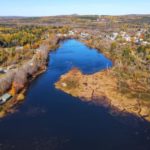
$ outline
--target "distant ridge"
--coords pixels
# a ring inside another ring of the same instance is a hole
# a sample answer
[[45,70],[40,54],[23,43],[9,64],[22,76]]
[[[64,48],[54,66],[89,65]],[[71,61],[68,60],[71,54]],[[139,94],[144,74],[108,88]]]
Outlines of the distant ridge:
[[117,15],[108,15],[100,14],[102,15],[94,14],[90,15],[90,14],[85,15],[75,14],[72,14],[68,15],[61,15],[47,16],[0,16],[0,18],[13,19],[17,19],[21,18],[19,19],[24,18],[37,18],[52,17],[66,17],[73,16],[71,17],[85,16],[134,16],[132,17],[136,16],[134,17],[139,16],[144,17],[142,16],[150,17],[150,14],[131,14]]

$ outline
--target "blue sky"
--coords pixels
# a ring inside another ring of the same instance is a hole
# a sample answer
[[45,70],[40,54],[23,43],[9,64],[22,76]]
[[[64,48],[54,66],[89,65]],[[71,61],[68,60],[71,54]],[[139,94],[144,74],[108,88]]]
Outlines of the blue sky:
[[48,16],[55,15],[76,14],[91,14],[108,15],[112,15],[133,14],[150,14],[150,0],[0,0],[0,16]]

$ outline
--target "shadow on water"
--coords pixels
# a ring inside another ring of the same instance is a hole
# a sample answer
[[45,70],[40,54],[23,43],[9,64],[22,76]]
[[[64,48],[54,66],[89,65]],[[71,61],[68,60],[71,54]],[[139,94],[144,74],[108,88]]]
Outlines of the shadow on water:
[[[119,116],[112,117],[108,112],[108,110],[100,106],[94,104],[82,102],[80,99],[73,97],[54,88],[54,84],[59,78],[63,74],[69,71],[73,67],[75,66],[79,68],[85,73],[92,73],[112,66],[112,62],[95,50],[92,50],[76,40],[69,40],[64,42],[58,50],[50,54],[50,59],[48,68],[46,72],[33,81],[28,90],[25,102],[18,107],[18,112],[8,116],[0,121],[0,150],[114,150],[150,150],[150,125],[145,122],[141,122],[137,121],[135,127],[132,123],[130,124],[124,123],[128,121],[137,120],[132,116],[123,117]],[[127,120],[125,122],[121,120]]]

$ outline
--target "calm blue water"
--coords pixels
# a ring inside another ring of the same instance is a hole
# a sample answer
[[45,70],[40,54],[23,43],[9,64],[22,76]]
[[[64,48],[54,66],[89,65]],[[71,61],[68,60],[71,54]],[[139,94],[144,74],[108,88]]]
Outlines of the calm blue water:
[[61,74],[68,71],[69,70],[73,67],[78,67],[84,73],[88,73],[88,74],[96,72],[100,70],[105,69],[112,66],[112,62],[103,55],[101,54],[97,51],[89,48],[79,42],[75,40],[70,40],[66,42],[55,52],[51,53],[50,69],[55,69],[61,73],[57,75],[61,76],[59,75]]
[[18,112],[8,116],[0,121],[0,150],[115,150],[150,150],[150,145],[149,130],[145,126],[144,122],[138,126],[128,125],[121,121],[121,117],[117,118],[110,115],[107,110],[102,107],[80,101],[80,100],[55,89],[54,84],[59,78],[63,74],[69,71],[73,67],[78,67],[85,73],[92,73],[112,66],[111,61],[106,58],[95,50],[89,48],[78,41],[74,40],[68,40],[61,44],[60,48],[50,54],[50,59],[47,71],[33,81],[28,90],[25,101],[18,108]]

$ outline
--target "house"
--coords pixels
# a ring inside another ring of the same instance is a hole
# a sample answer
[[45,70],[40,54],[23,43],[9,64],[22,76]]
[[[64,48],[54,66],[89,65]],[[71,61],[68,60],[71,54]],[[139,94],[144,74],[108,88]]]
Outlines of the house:
[[123,38],[126,34],[126,32],[121,31],[120,34]]
[[115,33],[115,32],[111,34],[110,37],[111,40],[115,40],[117,38],[118,34],[119,33]]
[[114,33],[116,32],[112,33],[109,35],[104,36],[107,37],[105,38],[113,41],[116,40],[116,39],[118,35],[118,33]]
[[80,34],[81,39],[86,40],[84,39],[89,39],[90,38],[90,34],[82,32]]
[[75,33],[73,31],[69,31],[69,35],[75,35]]
[[134,38],[135,40],[135,44],[140,45],[141,43],[141,42],[138,38]]
[[63,34],[64,37],[67,37],[67,34]]
[[127,42],[130,42],[131,41],[131,37],[129,35],[125,35],[124,38]]
[[81,34],[81,37],[88,37],[89,35],[90,34],[86,33],[81,32],[80,36]]
[[3,104],[7,102],[7,101],[13,96],[8,93],[5,94],[0,97],[0,104]]
[[23,50],[23,46],[18,46],[17,45],[16,50]]
[[0,68],[0,74],[4,74],[5,72],[6,71],[2,68]]
[[138,31],[136,34],[137,37],[140,37],[142,33],[141,31]]
[[142,41],[142,43],[141,44],[145,46],[149,44],[150,44],[150,43],[146,41]]
[[63,36],[60,32],[59,34],[58,32],[57,37],[59,37]]

